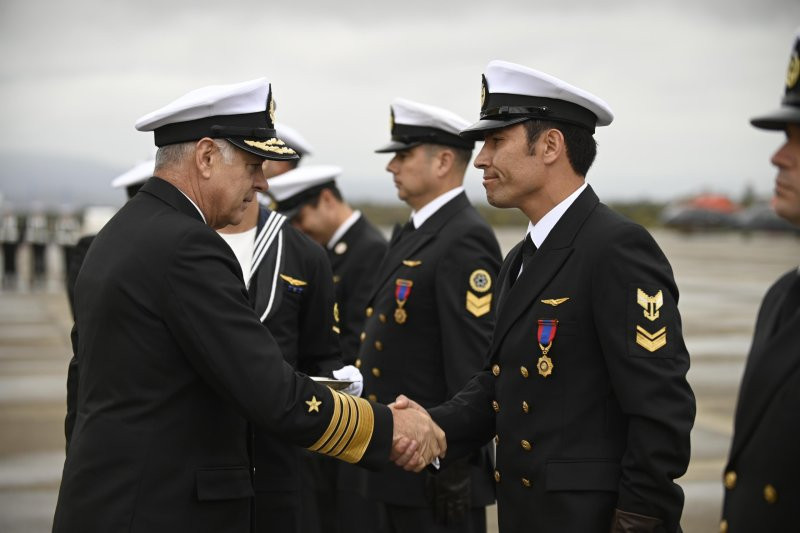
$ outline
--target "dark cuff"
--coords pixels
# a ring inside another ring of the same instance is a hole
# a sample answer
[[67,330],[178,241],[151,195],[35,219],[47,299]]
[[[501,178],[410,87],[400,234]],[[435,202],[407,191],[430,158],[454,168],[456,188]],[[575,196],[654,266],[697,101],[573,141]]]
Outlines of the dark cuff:
[[665,533],[662,520],[657,518],[619,510],[615,508],[611,526],[610,533]]

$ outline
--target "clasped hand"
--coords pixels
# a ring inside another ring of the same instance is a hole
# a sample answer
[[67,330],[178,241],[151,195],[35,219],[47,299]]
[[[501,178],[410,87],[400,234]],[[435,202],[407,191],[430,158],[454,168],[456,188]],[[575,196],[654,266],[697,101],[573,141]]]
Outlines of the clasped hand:
[[444,432],[431,418],[427,411],[418,404],[401,394],[395,402],[389,405],[394,419],[394,427],[392,451],[390,458],[396,465],[408,471],[418,472],[422,470],[436,458],[445,456],[447,444]]

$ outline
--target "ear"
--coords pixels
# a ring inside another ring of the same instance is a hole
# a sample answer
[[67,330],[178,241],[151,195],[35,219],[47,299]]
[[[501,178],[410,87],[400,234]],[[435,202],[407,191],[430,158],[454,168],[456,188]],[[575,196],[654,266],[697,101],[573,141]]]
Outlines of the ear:
[[549,129],[540,137],[540,147],[544,164],[553,164],[566,150],[565,141],[562,132],[556,129]]
[[320,191],[319,197],[319,201],[327,205],[330,204],[333,197],[332,193],[331,193],[330,189],[325,188]]
[[438,176],[444,176],[448,174],[453,167],[455,156],[452,150],[448,149],[442,149],[438,151],[435,159],[436,171]]
[[213,167],[216,162],[216,152],[218,152],[218,148],[211,138],[206,137],[199,140],[195,146],[195,163],[199,173],[203,178],[207,179],[211,177]]

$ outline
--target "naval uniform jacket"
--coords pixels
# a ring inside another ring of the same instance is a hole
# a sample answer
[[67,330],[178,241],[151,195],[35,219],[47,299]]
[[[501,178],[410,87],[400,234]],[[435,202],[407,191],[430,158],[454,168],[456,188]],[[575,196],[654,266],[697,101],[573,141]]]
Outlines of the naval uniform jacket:
[[193,204],[173,185],[152,177],[98,234],[88,252],[76,283],[74,349],[68,377],[67,453],[54,520],[53,532],[244,532],[250,529],[250,507],[253,494],[247,446],[246,420],[280,435],[286,441],[336,454],[340,448],[328,447],[325,434],[340,424],[343,412],[357,410],[364,436],[354,432],[342,458],[354,460],[363,449],[362,464],[383,465],[388,459],[392,429],[389,409],[352,402],[344,404],[338,394],[297,374],[283,359],[276,343],[250,307],[239,264],[229,246],[206,224]]
[[361,214],[357,220],[327,252],[332,266],[340,321],[340,341],[343,357],[348,365],[354,363],[360,344],[360,336],[365,318],[364,311],[371,294],[371,285],[376,266],[380,264],[387,249],[387,242],[379,230],[374,226]]
[[[364,393],[372,400],[388,405],[400,394],[404,394],[428,409],[451,398],[484,364],[494,320],[493,292],[501,256],[495,235],[462,192],[440,208],[418,228],[392,244],[378,269],[373,290],[366,311],[363,339],[357,363],[364,377]],[[425,490],[427,473],[417,474],[393,468],[377,472],[366,472],[366,497],[394,505],[424,507],[429,505]],[[494,488],[491,479],[488,452],[484,449],[474,456],[476,466],[471,467],[471,493],[473,506],[485,506],[494,502]],[[407,321],[399,324],[395,318],[398,280],[413,283],[403,305]]]
[[[689,363],[677,308],[678,292],[669,262],[647,231],[602,205],[589,186],[559,220],[511,287],[509,278],[517,276],[522,242],[507,255],[498,280],[499,304],[488,364],[452,401],[430,412],[448,436],[448,460],[497,436],[496,481],[500,532],[555,532],[608,533],[615,508],[662,521],[653,531],[678,532],[684,493],[673,481],[685,472],[690,456],[689,435],[695,412],[694,396],[685,378]],[[554,366],[547,378],[539,374],[539,320],[559,320],[548,356]]]
[[725,492],[723,515],[728,532],[773,531],[777,532],[796,531],[800,523],[800,486],[797,481],[800,474],[800,424],[800,314],[797,307],[779,324],[779,313],[787,297],[791,298],[792,285],[798,278],[797,270],[793,269],[778,280],[768,291],[762,303],[739,394],[731,450],[724,478]]

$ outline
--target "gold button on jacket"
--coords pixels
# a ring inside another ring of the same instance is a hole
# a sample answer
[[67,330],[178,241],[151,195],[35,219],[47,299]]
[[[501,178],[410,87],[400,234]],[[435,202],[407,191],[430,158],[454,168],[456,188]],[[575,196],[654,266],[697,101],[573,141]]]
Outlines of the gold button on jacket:
[[494,376],[499,376],[500,372],[500,366],[496,364],[492,366],[492,372]]
[[774,486],[768,483],[763,490],[763,494],[764,498],[767,503],[772,504],[776,503],[778,496],[777,492]]
[[521,443],[521,447],[526,451],[530,451],[532,448],[532,446],[529,441],[525,440],[522,440]]
[[730,471],[725,474],[724,479],[724,485],[726,489],[731,490],[735,488],[737,481],[737,473],[734,471]]

